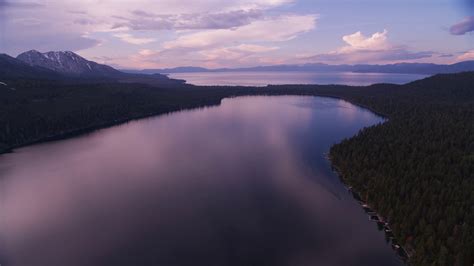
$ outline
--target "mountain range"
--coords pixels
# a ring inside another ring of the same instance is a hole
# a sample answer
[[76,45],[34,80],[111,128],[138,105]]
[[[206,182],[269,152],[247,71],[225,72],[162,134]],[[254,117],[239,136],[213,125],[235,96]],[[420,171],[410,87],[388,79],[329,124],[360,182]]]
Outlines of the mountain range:
[[15,58],[5,54],[0,54],[0,80],[21,79],[74,80],[131,83],[138,83],[161,86],[170,86],[174,87],[185,82],[182,80],[171,79],[164,75],[158,74],[148,75],[136,73],[126,73],[115,69],[109,66],[90,61],[70,51],[66,51],[41,53],[35,50],[30,50],[19,55]]
[[445,65],[426,63],[404,63],[381,65],[360,64],[356,65],[331,65],[319,63],[298,65],[285,65],[263,66],[244,68],[226,68],[210,69],[198,67],[183,67],[160,69],[128,70],[121,70],[130,73],[137,73],[146,74],[161,73],[165,74],[178,73],[218,72],[275,72],[282,71],[289,72],[293,71],[298,72],[344,72],[367,73],[389,73],[412,74],[422,74],[429,75],[445,73],[454,73],[468,71],[474,71],[474,61],[466,61],[449,65]]

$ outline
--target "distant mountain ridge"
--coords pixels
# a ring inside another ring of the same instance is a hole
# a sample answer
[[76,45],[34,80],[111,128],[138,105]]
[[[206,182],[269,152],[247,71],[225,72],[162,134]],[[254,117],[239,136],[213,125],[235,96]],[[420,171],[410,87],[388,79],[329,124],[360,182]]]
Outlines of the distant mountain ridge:
[[445,74],[474,71],[474,61],[466,61],[449,65],[444,65],[424,63],[405,63],[385,65],[371,65],[367,64],[351,65],[330,65],[321,63],[297,65],[285,65],[263,66],[231,69],[231,68],[210,69],[198,67],[183,67],[164,69],[126,70],[120,71],[109,66],[90,61],[70,51],[40,53],[35,50],[22,53],[15,58],[5,54],[0,54],[0,79],[4,80],[11,79],[76,79],[100,81],[115,81],[123,83],[139,83],[155,86],[166,86],[171,87],[184,84],[184,80],[169,79],[165,74],[170,73],[226,72],[257,72],[272,71],[330,72],[380,73],[399,73],[431,75],[436,74]]
[[46,68],[65,75],[95,77],[116,77],[122,75],[123,73],[109,66],[96,63],[97,62],[90,61],[70,51],[59,51],[61,52],[54,51],[42,53],[35,50],[31,50],[23,53],[17,56],[17,59],[31,66]]
[[344,72],[367,73],[389,73],[412,74],[426,74],[426,75],[455,73],[469,71],[474,71],[474,61],[465,61],[454,64],[446,65],[427,63],[403,63],[383,65],[357,64],[359,65],[331,65],[319,63],[298,65],[285,65],[263,66],[244,68],[226,68],[210,69],[198,67],[182,67],[162,69],[127,70],[122,70],[125,72],[147,74],[161,73],[165,74],[178,73],[218,72],[242,72],[289,71],[302,72],[306,71],[311,72]]

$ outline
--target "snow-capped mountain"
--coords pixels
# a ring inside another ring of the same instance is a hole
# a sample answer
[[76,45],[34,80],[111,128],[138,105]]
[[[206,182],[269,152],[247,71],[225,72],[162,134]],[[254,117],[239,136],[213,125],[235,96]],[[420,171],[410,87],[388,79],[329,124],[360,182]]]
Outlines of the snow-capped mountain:
[[17,59],[22,61],[31,66],[37,66],[45,68],[64,74],[78,76],[114,77],[124,74],[123,73],[107,65],[102,65],[92,61],[90,61],[70,51],[50,52],[42,53],[32,49],[31,51],[25,52],[17,56]]

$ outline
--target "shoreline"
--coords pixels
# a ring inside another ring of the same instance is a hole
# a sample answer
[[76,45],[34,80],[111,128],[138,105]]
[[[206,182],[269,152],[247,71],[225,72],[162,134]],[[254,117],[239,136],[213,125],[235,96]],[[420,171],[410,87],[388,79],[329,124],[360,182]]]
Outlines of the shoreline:
[[258,88],[256,88],[257,94],[251,93],[246,93],[239,95],[229,95],[221,98],[219,102],[204,104],[188,107],[172,109],[165,111],[161,111],[135,116],[109,121],[81,128],[63,131],[56,134],[43,137],[17,145],[9,146],[5,148],[0,147],[0,156],[6,154],[14,152],[14,150],[32,145],[50,142],[53,141],[62,140],[87,134],[98,130],[120,125],[136,120],[144,119],[184,111],[208,107],[219,106],[223,100],[229,98],[252,96],[301,96],[322,97],[342,100],[356,106],[367,110],[387,120],[387,115],[375,110],[372,108],[335,95],[318,94],[317,92],[309,93],[297,93],[299,92],[292,93],[290,92],[282,94],[277,91],[273,92],[263,91],[262,93],[258,93]]
[[[399,243],[397,239],[393,233],[392,228],[390,224],[385,217],[379,214],[380,213],[361,197],[359,192],[354,190],[350,183],[343,176],[340,171],[338,167],[333,164],[331,156],[328,153],[325,157],[330,163],[333,172],[337,175],[347,191],[351,193],[354,200],[357,201],[360,206],[367,215],[370,221],[375,222],[378,226],[382,226],[382,230],[385,236],[385,237],[389,239],[389,243],[394,251],[397,257],[406,265],[410,265],[409,261],[411,256],[404,246]],[[373,219],[372,217],[376,217],[378,219]]]
[[17,149],[30,146],[32,145],[46,143],[54,141],[63,140],[80,136],[88,134],[98,130],[109,128],[120,125],[137,120],[145,119],[154,117],[158,117],[163,115],[167,115],[172,113],[196,109],[207,107],[217,106],[221,103],[217,103],[186,108],[179,108],[175,110],[170,110],[162,112],[150,113],[147,114],[120,119],[117,119],[113,121],[109,121],[94,125],[82,128],[74,129],[61,132],[50,136],[42,137],[37,139],[20,145],[16,145],[2,149],[0,149],[0,156],[6,154],[13,153]]

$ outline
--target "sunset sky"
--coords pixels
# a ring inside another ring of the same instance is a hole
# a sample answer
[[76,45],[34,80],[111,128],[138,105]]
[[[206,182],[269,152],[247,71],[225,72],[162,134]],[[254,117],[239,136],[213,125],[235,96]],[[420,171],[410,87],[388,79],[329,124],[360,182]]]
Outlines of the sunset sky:
[[183,66],[222,67],[235,67],[280,64],[295,64],[319,62],[333,64],[419,62],[452,63],[465,60],[474,60],[474,1],[470,0],[245,0],[48,0],[0,0],[0,52],[15,56],[24,51],[34,49],[44,52],[54,50],[72,50],[89,59],[121,68],[157,68]]

